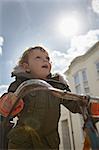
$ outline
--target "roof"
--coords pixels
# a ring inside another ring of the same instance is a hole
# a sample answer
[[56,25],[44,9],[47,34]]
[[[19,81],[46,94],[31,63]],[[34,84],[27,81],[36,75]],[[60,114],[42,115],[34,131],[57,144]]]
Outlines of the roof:
[[99,46],[99,41],[95,43],[92,47],[88,49],[86,53],[73,59],[71,62],[71,65],[70,63],[68,70],[64,73],[68,73],[71,67],[72,67],[78,62],[82,61],[83,59],[83,62],[85,58],[86,59],[96,51],[98,46]]

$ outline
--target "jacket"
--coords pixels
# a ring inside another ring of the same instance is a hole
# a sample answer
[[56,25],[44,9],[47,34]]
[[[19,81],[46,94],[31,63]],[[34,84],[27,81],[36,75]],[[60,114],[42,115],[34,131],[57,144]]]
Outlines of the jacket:
[[[18,123],[15,128],[11,129],[11,130],[8,135],[9,144],[9,148],[13,148],[31,149],[35,149],[39,148],[44,149],[58,149],[60,141],[59,135],[58,132],[58,124],[60,116],[60,104],[62,104],[73,113],[80,113],[80,109],[78,105],[75,101],[70,101],[62,100],[59,98],[54,96],[51,92],[47,91],[33,91],[35,92],[31,92],[22,98],[24,102],[24,107],[23,109],[18,115],[19,118]],[[8,92],[14,92],[20,84],[24,81],[31,79],[32,77],[27,74],[29,73],[18,73],[20,74],[15,74],[16,78],[14,82],[9,86]],[[50,81],[48,78],[47,82],[51,84],[54,87],[56,87],[63,90],[67,88],[69,89],[66,85],[58,81],[56,81],[56,79],[50,77]],[[15,146],[14,148],[12,142]]]

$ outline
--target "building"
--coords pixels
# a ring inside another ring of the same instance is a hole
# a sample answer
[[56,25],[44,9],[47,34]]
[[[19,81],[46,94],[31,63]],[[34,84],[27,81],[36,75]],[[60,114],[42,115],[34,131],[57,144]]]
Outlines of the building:
[[[68,69],[65,73],[67,79],[69,83],[72,93],[83,94],[88,94],[94,96],[99,96],[99,42],[98,42],[93,46],[83,55],[76,57],[71,63]],[[84,141],[84,134],[82,129],[83,127],[83,120],[81,115],[77,114],[73,114],[68,111],[64,108],[62,108],[62,116],[60,120],[60,129],[62,134],[64,133],[68,134],[66,138],[66,136],[62,136],[61,139],[61,148],[59,149],[66,150],[82,150]],[[66,133],[66,129],[67,131],[69,133]],[[66,144],[68,145],[66,148]],[[68,144],[67,142],[68,140]]]
[[99,86],[99,42],[98,42],[92,47],[83,55],[75,58],[71,63],[68,70],[65,73],[68,79],[69,83],[70,86],[72,91],[79,94],[89,94],[95,96],[95,95],[99,96],[99,90],[98,92]]

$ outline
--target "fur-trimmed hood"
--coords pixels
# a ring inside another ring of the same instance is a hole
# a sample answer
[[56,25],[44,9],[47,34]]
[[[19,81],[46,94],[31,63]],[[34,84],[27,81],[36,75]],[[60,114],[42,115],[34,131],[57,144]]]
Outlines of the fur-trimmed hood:
[[[16,79],[21,77],[21,78],[25,79],[23,78],[32,79],[33,79],[33,75],[32,74],[27,72],[20,66],[16,66],[13,71],[12,74],[11,78],[12,77],[16,77]],[[68,85],[67,82],[62,74],[57,73],[53,74],[50,73],[47,80],[46,81],[50,82],[50,80],[58,83],[61,84],[65,85],[65,86],[68,90],[69,92],[70,90]]]
[[27,72],[23,69],[24,68],[20,66],[16,66],[11,74],[11,77],[15,77],[13,76],[17,77],[21,77],[19,76],[25,77],[31,79],[34,77],[31,75],[32,74]]

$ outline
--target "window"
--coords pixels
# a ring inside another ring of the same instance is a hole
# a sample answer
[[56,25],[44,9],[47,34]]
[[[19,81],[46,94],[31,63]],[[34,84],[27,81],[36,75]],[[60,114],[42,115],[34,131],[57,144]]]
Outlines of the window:
[[87,81],[87,76],[85,68],[82,72],[82,75],[83,81]]
[[89,89],[88,82],[86,69],[82,70],[82,73],[83,85],[84,92],[87,94],[89,94]]
[[81,93],[85,94],[89,94],[90,90],[89,88],[87,74],[87,70],[85,69],[81,70],[79,70],[74,76],[75,89],[77,94],[83,94]]
[[76,92],[77,94],[81,94],[81,86],[79,77],[79,73],[77,72],[74,76],[74,80]]
[[74,81],[76,85],[79,84],[79,74],[77,72],[74,77]]
[[99,60],[97,63],[96,61],[96,67],[98,77],[99,75]]

